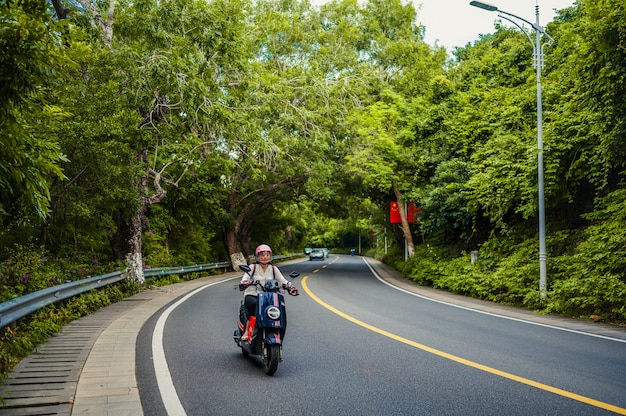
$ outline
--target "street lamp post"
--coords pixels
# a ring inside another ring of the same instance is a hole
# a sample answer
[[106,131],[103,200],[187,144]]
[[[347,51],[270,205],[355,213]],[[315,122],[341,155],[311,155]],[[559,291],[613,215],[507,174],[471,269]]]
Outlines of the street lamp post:
[[[555,40],[540,26],[539,15],[539,6],[537,3],[535,9],[536,20],[534,24],[529,21],[511,13],[501,10],[496,6],[475,0],[470,2],[470,5],[489,11],[497,11],[499,17],[509,21],[519,28],[526,36],[531,44],[533,49],[534,66],[536,70],[537,96],[537,138],[538,160],[538,206],[539,228],[539,252],[540,274],[539,288],[541,297],[545,299],[547,286],[545,219],[544,182],[543,151],[542,98],[541,73],[544,62],[544,47]],[[526,29],[513,19],[526,23],[534,29],[535,35],[534,41]],[[547,42],[542,43],[542,35],[547,38]]]

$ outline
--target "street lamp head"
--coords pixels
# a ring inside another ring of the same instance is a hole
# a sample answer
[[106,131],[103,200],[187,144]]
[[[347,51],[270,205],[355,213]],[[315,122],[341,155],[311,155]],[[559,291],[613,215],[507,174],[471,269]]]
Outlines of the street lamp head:
[[470,2],[470,5],[476,7],[489,11],[497,11],[499,7],[490,4],[474,0]]

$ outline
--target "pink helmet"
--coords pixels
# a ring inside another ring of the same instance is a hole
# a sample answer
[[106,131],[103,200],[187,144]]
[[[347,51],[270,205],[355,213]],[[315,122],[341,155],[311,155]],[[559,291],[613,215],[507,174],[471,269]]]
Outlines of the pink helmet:
[[272,251],[269,245],[265,244],[262,244],[258,246],[255,251],[256,256],[257,256],[262,252],[269,252],[271,256],[272,255]]

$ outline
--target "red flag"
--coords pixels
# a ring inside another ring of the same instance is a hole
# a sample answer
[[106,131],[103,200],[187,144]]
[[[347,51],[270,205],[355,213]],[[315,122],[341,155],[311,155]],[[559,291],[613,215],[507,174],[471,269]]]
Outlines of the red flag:
[[408,210],[407,219],[409,223],[416,222],[418,221],[418,216],[421,211],[420,207],[415,207],[415,206],[414,202],[409,202],[408,205]]
[[[407,204],[407,220],[409,223],[418,222],[418,216],[421,211],[420,207],[415,207],[414,201]],[[401,217],[397,201],[390,201],[390,223],[401,223]]]
[[390,223],[402,223],[399,208],[397,201],[391,201],[390,204]]

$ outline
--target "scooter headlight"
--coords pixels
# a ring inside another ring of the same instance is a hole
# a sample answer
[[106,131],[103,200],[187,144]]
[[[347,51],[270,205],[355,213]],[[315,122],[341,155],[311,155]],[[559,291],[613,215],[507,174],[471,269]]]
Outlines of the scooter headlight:
[[281,314],[280,310],[278,307],[274,306],[271,306],[266,309],[266,313],[269,318],[273,320],[276,320],[280,318]]

